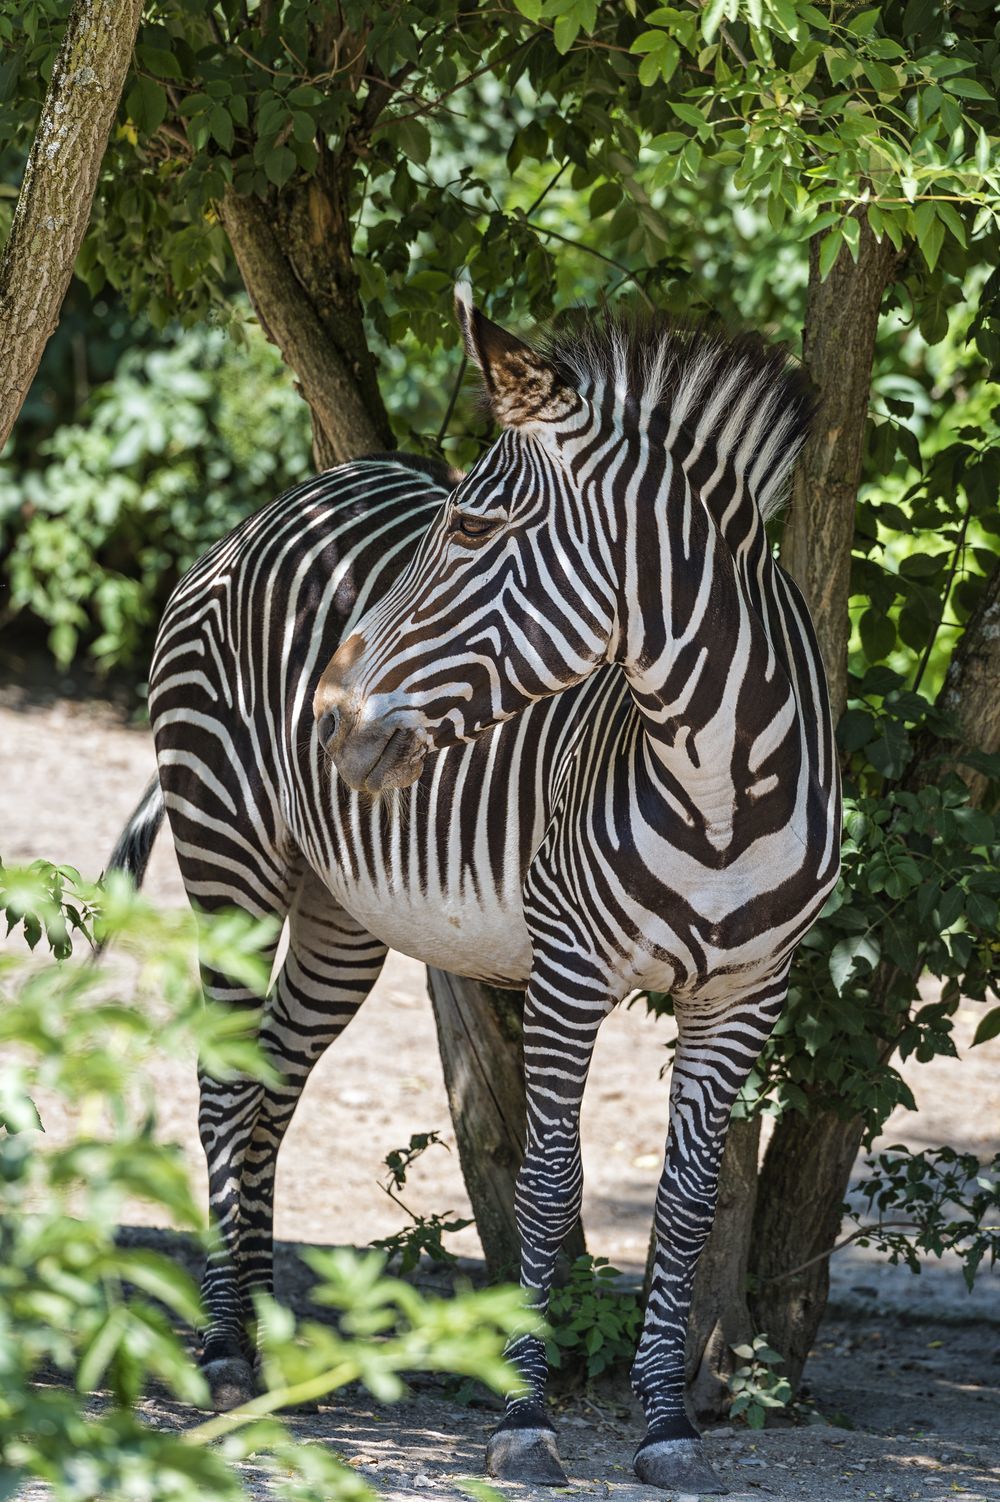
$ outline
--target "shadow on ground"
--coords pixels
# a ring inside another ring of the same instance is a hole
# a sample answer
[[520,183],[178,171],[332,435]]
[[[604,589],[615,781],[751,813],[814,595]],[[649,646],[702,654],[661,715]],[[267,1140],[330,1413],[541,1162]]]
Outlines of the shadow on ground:
[[[776,1502],[833,1502],[877,1498],[889,1502],[992,1502],[1000,1497],[1000,1319],[976,1311],[970,1320],[920,1315],[920,1300],[913,1297],[903,1320],[892,1306],[864,1293],[851,1300],[850,1282],[842,1279],[833,1319],[827,1322],[808,1366],[807,1400],[797,1424],[781,1423],[761,1434],[725,1425],[706,1434],[709,1455],[735,1502],[771,1497]],[[296,1437],[327,1446],[387,1499],[438,1496],[445,1502],[465,1496],[460,1483],[480,1477],[486,1439],[497,1418],[496,1401],[485,1392],[471,1403],[456,1401],[456,1383],[417,1375],[404,1402],[383,1406],[357,1386],[345,1389],[312,1411],[291,1414],[288,1421]],[[557,1401],[555,1415],[570,1494],[632,1501],[659,1495],[635,1482],[630,1458],[641,1436],[640,1415],[623,1377],[594,1390]],[[318,1315],[309,1298],[312,1276],[300,1259],[298,1245],[280,1243],[277,1261],[278,1293],[301,1315]],[[192,1239],[149,1228],[122,1228],[123,1240],[167,1251],[197,1276],[200,1258]],[[195,1416],[171,1404],[150,1399],[145,1406],[150,1421],[184,1428]],[[501,1493],[540,1502],[555,1495],[550,1490],[503,1484]],[[244,1480],[251,1497],[266,1497],[264,1477],[247,1465]],[[450,1274],[433,1271],[417,1280],[430,1291],[447,1292]],[[460,1270],[475,1282],[483,1282],[483,1264],[467,1259]]]

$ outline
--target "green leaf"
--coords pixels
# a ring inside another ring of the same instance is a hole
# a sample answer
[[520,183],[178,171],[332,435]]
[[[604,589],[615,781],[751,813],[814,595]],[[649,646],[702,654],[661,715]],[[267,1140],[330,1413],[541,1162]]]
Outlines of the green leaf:
[[622,196],[621,189],[616,182],[605,182],[598,185],[590,195],[589,204],[590,219],[596,219],[615,209],[620,201]]
[[1000,1006],[992,1008],[980,1021],[972,1041],[972,1047],[990,1041],[1000,1035]]
[[708,123],[702,111],[693,105],[685,103],[671,101],[670,107],[673,112],[680,120],[696,129],[703,130]]
[[264,170],[269,180],[277,187],[283,187],[290,179],[296,169],[296,158],[291,149],[286,146],[282,146],[269,151],[264,160]]
[[953,77],[944,81],[943,87],[950,93],[959,97],[995,103],[995,96],[981,84],[975,80],[963,77]]
[[716,34],[722,21],[726,14],[728,0],[710,0],[702,11],[701,26],[702,33],[706,41],[711,41]]
[[952,818],[964,837],[973,845],[991,843],[995,836],[994,823],[990,815],[980,810],[969,807],[960,807],[952,810]]
[[848,22],[848,29],[854,36],[865,37],[869,36],[880,16],[881,12],[879,6],[859,13]]
[[872,606],[863,613],[859,622],[859,632],[866,659],[870,662],[876,662],[893,650],[896,640],[896,631],[892,620]]
[[573,45],[580,31],[580,22],[576,14],[568,13],[557,16],[553,28],[553,39],[556,51],[562,55],[566,54]]
[[[944,225],[935,212],[935,204],[920,204],[916,215],[918,243],[929,269],[933,271],[938,259],[944,238]],[[922,211],[928,209],[932,212],[930,216],[923,215]]]
[[842,994],[849,979],[854,975],[856,963],[859,962],[867,967],[869,971],[874,970],[880,956],[879,946],[874,939],[865,935],[855,935],[842,940],[835,945],[830,955],[829,970],[834,987],[838,994]]
[[976,168],[983,174],[990,170],[992,163],[992,152],[989,138],[985,130],[981,127],[978,134],[975,155]]
[[129,116],[141,133],[147,135],[152,134],[165,119],[167,111],[167,98],[163,87],[153,79],[140,76],[132,85],[126,98],[126,109]]
[[168,49],[140,42],[136,49],[137,60],[146,71],[167,79],[175,80],[182,78],[182,72],[178,61],[173,52]]
[[843,241],[842,226],[838,226],[825,236],[820,246],[819,255],[819,267],[821,280],[825,281],[837,260]]
[[850,708],[843,714],[837,727],[837,740],[842,749],[849,753],[857,750],[866,745],[871,738],[875,728],[875,719],[869,711],[857,708]]

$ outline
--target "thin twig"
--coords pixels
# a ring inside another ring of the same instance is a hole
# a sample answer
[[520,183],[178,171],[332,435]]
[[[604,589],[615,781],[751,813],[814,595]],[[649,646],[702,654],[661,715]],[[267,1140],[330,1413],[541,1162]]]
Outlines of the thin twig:
[[581,241],[576,240],[527,219],[528,226],[538,233],[550,236],[574,248],[582,251],[613,267],[624,275],[625,280],[633,282],[650,312],[655,312],[655,306],[638,279],[637,274],[621,262],[590,246]]
[[551,179],[525,211],[525,216],[527,220],[536,211],[550,191],[557,183],[569,164],[568,158],[559,168]]
[[780,1273],[759,1279],[760,1282],[769,1284],[789,1278],[830,1257],[836,1252],[859,1238],[876,1234],[881,1231],[896,1230],[908,1232],[918,1232],[921,1227],[906,1223],[897,1223],[887,1222],[874,1226],[860,1227],[825,1251],[791,1268]]
[[949,574],[941,599],[941,615],[927,643],[917,668],[911,691],[917,692],[929,662],[932,651],[943,623],[960,556],[964,552],[966,535],[971,518],[971,502],[968,502],[953,554]]
[[436,438],[438,448],[442,445],[447,432],[468,363],[467,356],[463,353],[456,380],[453,387],[444,417]]

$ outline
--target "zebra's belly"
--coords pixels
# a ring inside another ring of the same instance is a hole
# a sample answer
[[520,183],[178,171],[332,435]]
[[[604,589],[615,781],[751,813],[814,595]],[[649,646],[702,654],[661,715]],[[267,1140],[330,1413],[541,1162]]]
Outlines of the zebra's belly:
[[339,871],[327,872],[326,883],[339,904],[370,932],[396,951],[429,965],[498,985],[523,986],[527,982],[531,959],[531,945],[520,902],[468,890],[461,894],[428,893],[398,885],[386,889],[364,879],[353,879]]

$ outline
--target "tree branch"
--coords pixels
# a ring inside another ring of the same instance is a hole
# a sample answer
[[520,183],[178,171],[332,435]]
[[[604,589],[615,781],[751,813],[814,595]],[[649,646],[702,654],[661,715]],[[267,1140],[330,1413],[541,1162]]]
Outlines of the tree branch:
[[101,166],[133,52],[142,7],[141,0],[76,0],[54,66],[0,267],[0,449],[5,444],[25,398],[59,314],[90,217]]

